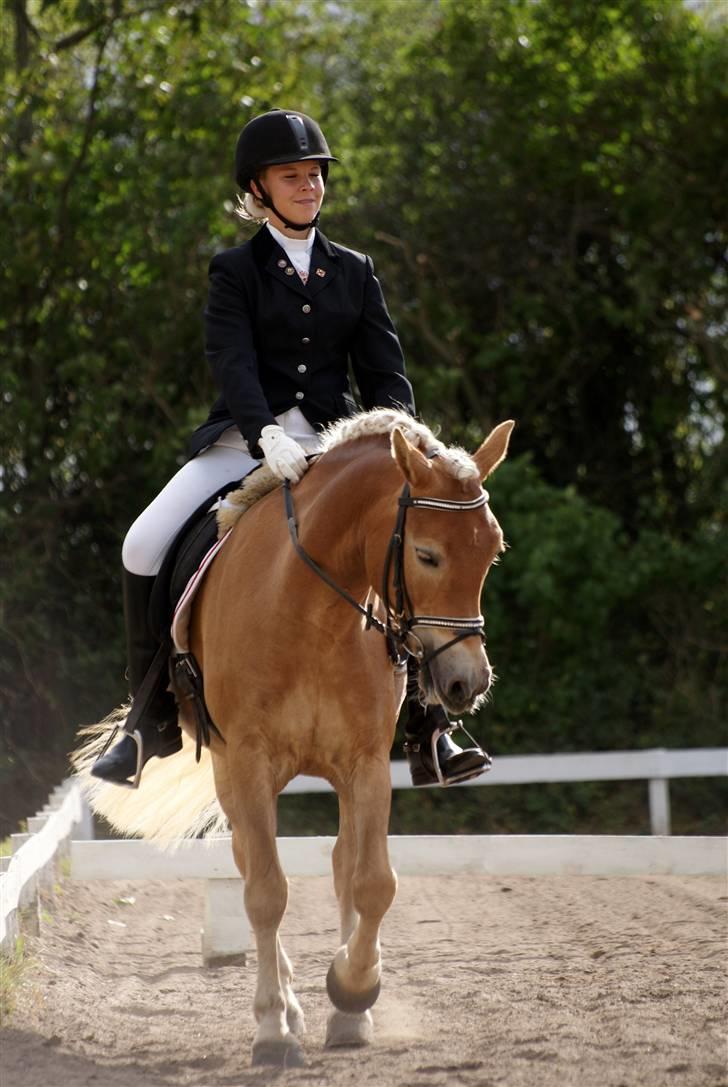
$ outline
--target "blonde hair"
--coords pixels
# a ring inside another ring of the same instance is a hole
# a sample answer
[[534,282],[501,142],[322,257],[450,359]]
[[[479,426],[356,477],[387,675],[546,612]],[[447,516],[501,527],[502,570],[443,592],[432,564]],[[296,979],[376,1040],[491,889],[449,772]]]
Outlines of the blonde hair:
[[269,211],[265,207],[260,199],[252,194],[247,192],[237,196],[235,214],[241,219],[246,222],[255,221],[261,222],[269,220]]

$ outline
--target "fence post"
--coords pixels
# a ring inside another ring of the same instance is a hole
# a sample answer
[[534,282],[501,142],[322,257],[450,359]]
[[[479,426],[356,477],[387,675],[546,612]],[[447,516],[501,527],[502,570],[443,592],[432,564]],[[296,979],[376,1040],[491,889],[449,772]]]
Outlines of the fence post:
[[209,967],[222,965],[245,964],[247,951],[251,949],[252,941],[250,928],[244,906],[244,885],[241,879],[208,879],[205,883],[205,902],[204,925],[202,932],[202,952],[204,965]]
[[669,781],[663,774],[663,757],[665,753],[665,748],[654,750],[655,766],[655,776],[649,779],[648,787],[651,833],[655,835],[671,835],[671,821],[669,787]]

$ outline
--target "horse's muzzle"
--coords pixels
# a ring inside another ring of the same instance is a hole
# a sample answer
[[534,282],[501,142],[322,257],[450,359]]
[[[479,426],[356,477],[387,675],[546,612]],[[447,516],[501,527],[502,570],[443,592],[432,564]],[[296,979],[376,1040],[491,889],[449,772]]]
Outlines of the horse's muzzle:
[[493,676],[491,667],[484,652],[480,661],[474,662],[453,651],[454,660],[447,660],[449,653],[445,652],[422,670],[425,693],[440,703],[449,714],[457,715],[473,711],[490,689]]

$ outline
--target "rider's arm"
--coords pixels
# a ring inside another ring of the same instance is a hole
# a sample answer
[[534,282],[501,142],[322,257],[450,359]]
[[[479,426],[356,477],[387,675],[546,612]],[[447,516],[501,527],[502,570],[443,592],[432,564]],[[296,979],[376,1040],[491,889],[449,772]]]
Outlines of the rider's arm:
[[364,408],[368,410],[377,407],[401,407],[413,415],[415,411],[414,397],[412,387],[406,376],[403,352],[394,326],[386,306],[379,281],[375,275],[371,259],[366,256],[364,299],[361,317],[350,347],[351,360]]
[[206,354],[216,385],[222,393],[229,411],[252,451],[257,444],[263,427],[276,424],[276,420],[267,402],[258,375],[258,363],[247,299],[244,288],[228,252],[213,257],[209,269],[209,291],[205,314],[205,342]]

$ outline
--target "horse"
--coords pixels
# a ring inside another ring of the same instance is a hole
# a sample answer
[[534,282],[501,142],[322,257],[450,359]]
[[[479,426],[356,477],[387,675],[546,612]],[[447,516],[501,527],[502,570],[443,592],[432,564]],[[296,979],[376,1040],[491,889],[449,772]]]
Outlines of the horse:
[[[244,882],[244,903],[257,946],[258,969],[253,1011],[257,1025],[251,1063],[290,1066],[303,1064],[304,1015],[292,987],[292,967],[278,936],[289,893],[276,848],[276,796],[297,773],[325,778],[339,795],[339,828],[331,862],[340,918],[340,940],[325,981],[332,1006],[327,1025],[327,1045],[362,1045],[372,1039],[372,1008],[379,994],[381,977],[380,925],[396,894],[397,880],[388,857],[387,835],[391,800],[390,750],[405,689],[405,660],[409,653],[420,659],[420,696],[425,703],[440,702],[452,715],[474,710],[487,695],[493,676],[485,649],[480,603],[484,577],[504,547],[503,536],[481,484],[505,458],[513,421],[498,424],[473,454],[442,444],[425,425],[396,410],[378,409],[334,424],[325,435],[324,450],[298,485],[271,490],[241,517],[209,570],[196,599],[190,625],[191,647],[202,669],[207,707],[217,727],[198,767],[190,738],[179,755],[149,763],[138,793],[87,778],[92,806],[122,830],[159,840],[230,824],[234,859]],[[114,720],[113,714],[75,760],[80,770],[90,765]],[[194,736],[194,725],[180,699],[180,717],[184,732]]]

